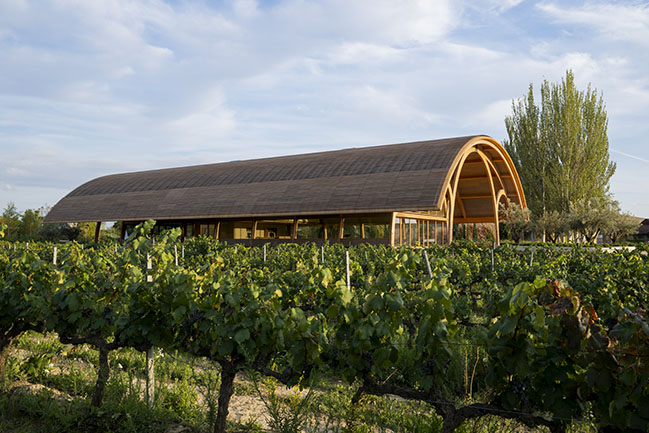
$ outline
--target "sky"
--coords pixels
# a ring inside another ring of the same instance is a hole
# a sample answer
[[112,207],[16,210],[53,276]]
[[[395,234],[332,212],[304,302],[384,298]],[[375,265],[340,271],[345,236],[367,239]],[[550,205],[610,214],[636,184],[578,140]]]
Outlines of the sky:
[[649,73],[649,4],[645,1],[405,0],[227,0],[221,1],[107,0],[0,0],[0,209],[12,201],[20,211],[52,205],[82,183],[105,174],[486,133],[500,142],[507,138],[503,119],[511,113],[512,101],[525,96],[531,82],[537,91],[543,81],[558,82],[571,68],[578,88],[585,90],[589,83],[601,94],[606,105],[611,159],[618,165],[610,189],[624,211],[649,218]]

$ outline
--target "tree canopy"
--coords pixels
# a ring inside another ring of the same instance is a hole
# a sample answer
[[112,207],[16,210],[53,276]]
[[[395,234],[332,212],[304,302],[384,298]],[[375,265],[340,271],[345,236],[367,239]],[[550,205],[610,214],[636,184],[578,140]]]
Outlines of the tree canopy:
[[529,208],[535,216],[543,216],[550,211],[567,212],[580,200],[601,199],[608,193],[610,177],[614,174],[616,166],[609,158],[609,146],[607,134],[607,116],[602,96],[589,85],[585,91],[577,90],[574,81],[574,75],[570,69],[560,83],[550,83],[546,80],[542,83],[540,105],[535,102],[533,84],[529,85],[528,97],[512,102],[512,115],[505,118],[508,139],[502,142],[513,160],[522,182]]

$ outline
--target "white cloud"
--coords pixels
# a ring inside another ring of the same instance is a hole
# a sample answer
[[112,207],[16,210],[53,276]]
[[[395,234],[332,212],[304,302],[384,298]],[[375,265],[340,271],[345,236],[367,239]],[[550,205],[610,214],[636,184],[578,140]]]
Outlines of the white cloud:
[[275,24],[291,30],[297,36],[327,36],[334,40],[343,40],[395,45],[410,44],[425,44],[441,39],[459,23],[454,3],[449,0],[432,1],[424,0],[406,0],[397,2],[390,0],[359,0],[351,2],[344,0],[327,0],[317,3],[306,2],[302,0],[287,0],[277,7],[271,18],[276,20]]
[[333,48],[324,61],[328,64],[360,64],[388,62],[393,63],[403,60],[404,51],[390,46],[373,44],[361,42],[344,42]]
[[232,0],[232,7],[236,15],[245,19],[251,18],[257,16],[259,13],[257,0]]
[[231,110],[227,108],[225,99],[220,89],[213,89],[206,92],[204,96],[197,106],[190,112],[175,120],[169,122],[167,127],[174,136],[174,138],[178,145],[183,147],[191,145],[203,147],[219,139],[222,139],[236,127],[235,113]]
[[607,39],[615,39],[647,45],[649,44],[649,5],[644,2],[623,3],[597,2],[590,1],[576,7],[570,7],[560,6],[555,3],[542,3],[537,6],[540,10],[552,16],[554,20],[560,23],[575,25],[581,25],[588,28],[593,28],[599,32],[601,36]]

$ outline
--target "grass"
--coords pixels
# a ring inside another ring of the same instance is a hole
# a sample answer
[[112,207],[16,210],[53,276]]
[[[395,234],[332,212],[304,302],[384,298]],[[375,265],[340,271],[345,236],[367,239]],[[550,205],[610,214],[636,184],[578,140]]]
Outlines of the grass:
[[[59,432],[120,432],[133,433],[208,432],[215,418],[220,380],[218,369],[209,360],[190,358],[181,354],[157,352],[155,361],[156,393],[155,404],[149,408],[144,402],[144,354],[131,349],[120,349],[110,354],[111,374],[102,408],[91,407],[90,400],[96,378],[97,351],[88,346],[62,345],[54,334],[27,333],[16,340],[7,364],[7,371],[10,384],[0,395],[0,432],[12,433]],[[351,403],[356,388],[325,379],[307,390],[285,389],[271,379],[240,375],[235,382],[235,395],[230,412],[229,432],[251,433],[272,431],[280,433],[304,432],[309,433],[369,433],[392,432],[435,433],[440,431],[441,420],[427,404],[405,401],[400,398],[365,396],[356,404]],[[495,417],[484,418],[466,423],[459,429],[460,433],[515,432],[528,431],[515,422]],[[459,353],[459,364],[451,368],[450,375],[457,376],[461,387],[466,371],[470,374],[476,359],[476,353],[466,356],[469,366],[462,366],[465,356]],[[237,398],[252,406],[247,415],[234,422]],[[587,425],[573,427],[572,432],[588,432]]]

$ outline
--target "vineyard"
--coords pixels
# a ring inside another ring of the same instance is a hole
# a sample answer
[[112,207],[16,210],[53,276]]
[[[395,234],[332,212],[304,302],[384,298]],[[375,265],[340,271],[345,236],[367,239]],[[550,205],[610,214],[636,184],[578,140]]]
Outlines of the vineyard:
[[[178,357],[199,360],[219,379],[210,427],[215,432],[233,431],[226,422],[237,375],[264,378],[306,390],[317,380],[343,384],[353,391],[347,404],[353,409],[369,399],[380,405],[381,398],[411,402],[421,422],[401,431],[459,432],[467,422],[485,417],[509,420],[527,428],[551,431],[647,432],[649,428],[649,294],[649,247],[640,247],[632,251],[606,252],[576,246],[568,250],[540,247],[518,250],[512,246],[496,247],[460,241],[446,247],[400,249],[363,245],[351,247],[284,244],[273,247],[228,246],[203,237],[179,242],[179,232],[169,231],[154,239],[149,236],[152,220],[138,227],[124,245],[102,244],[0,243],[0,379],[5,389],[0,395],[0,405],[6,408],[13,396],[8,390],[14,369],[9,367],[9,351],[28,332],[56,336],[61,347],[89,347],[97,353],[94,386],[87,393],[90,407],[104,407],[107,387],[116,369],[115,354],[125,350]],[[371,431],[350,423],[340,431],[358,432]],[[153,391],[142,398],[155,407]],[[116,423],[114,431],[127,431],[125,424]]]

